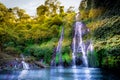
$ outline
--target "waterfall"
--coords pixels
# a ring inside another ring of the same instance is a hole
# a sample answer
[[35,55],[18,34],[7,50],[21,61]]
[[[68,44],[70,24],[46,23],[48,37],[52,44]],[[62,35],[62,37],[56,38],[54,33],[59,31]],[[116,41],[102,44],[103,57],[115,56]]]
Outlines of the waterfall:
[[92,53],[94,49],[92,44],[92,40],[89,44],[88,48],[87,49],[87,54],[90,50],[90,53]]
[[77,67],[76,66],[76,59],[75,61],[76,55],[75,56],[76,48],[76,27],[73,29],[75,29],[75,33],[74,34],[72,46],[73,48],[72,56],[73,62],[73,68]]
[[76,61],[77,53],[82,53],[82,60],[83,66],[88,67],[88,61],[87,57],[88,47],[92,50],[92,44],[88,44],[88,46],[86,46],[86,44],[83,40],[83,36],[89,32],[89,29],[84,25],[86,24],[81,23],[83,22],[78,21],[78,18],[79,14],[76,15],[76,20],[74,28],[74,32],[72,46],[72,53],[73,67],[77,66],[76,65]]
[[62,64],[62,52],[61,54],[62,43],[64,35],[64,28],[62,27],[61,35],[59,40],[58,45],[56,51],[57,54],[58,52],[59,56],[59,66],[63,65]]
[[26,69],[24,70],[29,69],[30,69],[29,66],[29,64],[25,62],[25,59],[23,55],[21,53],[22,61],[23,69]]
[[29,65],[24,61],[22,61],[23,67],[23,69],[29,69]]
[[76,22],[76,27],[78,27],[78,37],[79,39],[78,48],[81,47],[81,49],[83,56],[83,61],[85,66],[87,67],[88,65],[88,63],[85,49],[85,45],[82,39],[82,28],[83,26],[81,22]]
[[98,65],[96,56],[95,55],[93,46],[92,41],[91,41],[87,49],[88,54],[89,52],[89,58],[88,56],[89,62],[89,66],[92,67],[96,67]]
[[56,54],[60,55],[59,56],[59,60],[58,65],[61,66],[62,66],[62,52],[61,54],[62,43],[64,36],[64,27],[62,27],[62,29],[59,41],[58,42],[57,48],[55,50],[55,54],[52,55],[55,55],[53,60],[51,61],[51,65],[55,65],[56,64],[55,61]]

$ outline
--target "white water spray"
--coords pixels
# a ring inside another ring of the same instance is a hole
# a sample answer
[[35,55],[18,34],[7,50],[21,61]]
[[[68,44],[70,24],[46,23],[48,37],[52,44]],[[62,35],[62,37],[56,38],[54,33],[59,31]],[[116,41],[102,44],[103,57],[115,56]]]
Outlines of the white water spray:
[[23,55],[21,55],[22,59],[23,59],[22,63],[23,65],[23,69],[28,70],[26,69],[30,69],[29,66],[29,64],[25,62],[25,59]]
[[72,45],[72,55],[73,63],[73,67],[77,66],[76,65],[76,54],[78,53],[82,53],[82,61],[84,66],[87,67],[88,67],[87,53],[86,46],[84,42],[83,41],[83,37],[82,39],[83,35],[84,35],[88,33],[89,31],[86,27],[82,22],[77,21],[78,19],[79,14],[76,15],[76,19],[77,23],[76,21],[74,28],[74,33]]

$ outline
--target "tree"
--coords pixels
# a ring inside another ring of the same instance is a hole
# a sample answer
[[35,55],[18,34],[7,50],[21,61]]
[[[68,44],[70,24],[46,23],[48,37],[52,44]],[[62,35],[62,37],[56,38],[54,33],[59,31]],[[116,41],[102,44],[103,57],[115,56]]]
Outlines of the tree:
[[74,12],[74,8],[75,7],[71,6],[67,9],[67,13],[71,13]]
[[52,16],[56,14],[57,14],[58,10],[60,6],[60,2],[56,0],[46,0],[44,4],[45,5],[40,5],[37,9],[37,15],[40,16],[44,15],[48,16]]
[[38,16],[47,15],[49,12],[48,6],[42,5],[40,5],[37,9],[37,14]]
[[0,20],[1,24],[6,24],[14,22],[15,17],[13,13],[11,8],[7,9],[9,8],[5,8],[7,7],[5,6],[1,3],[0,4]]
[[21,9],[17,7],[14,7],[13,10],[13,12],[16,17],[17,21],[19,21],[26,22],[30,20],[30,16],[27,14],[26,14],[25,10]]

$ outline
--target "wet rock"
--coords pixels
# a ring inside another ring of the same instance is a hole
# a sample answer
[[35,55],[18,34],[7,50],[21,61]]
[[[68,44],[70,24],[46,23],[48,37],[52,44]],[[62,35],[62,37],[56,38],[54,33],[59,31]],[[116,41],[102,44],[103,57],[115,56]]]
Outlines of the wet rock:
[[47,66],[42,63],[38,61],[35,61],[35,64],[40,67],[42,68],[46,68]]

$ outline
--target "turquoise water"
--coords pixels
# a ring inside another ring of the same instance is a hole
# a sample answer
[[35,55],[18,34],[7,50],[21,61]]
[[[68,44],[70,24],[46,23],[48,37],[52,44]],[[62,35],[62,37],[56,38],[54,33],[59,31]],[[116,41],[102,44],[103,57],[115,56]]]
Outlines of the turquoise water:
[[48,69],[32,70],[15,70],[9,71],[11,70],[7,71],[0,71],[0,80],[119,80],[115,75],[111,74],[108,72],[98,68],[46,68]]

